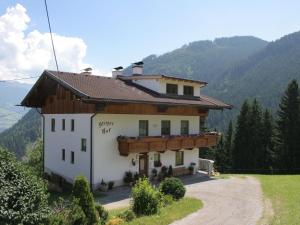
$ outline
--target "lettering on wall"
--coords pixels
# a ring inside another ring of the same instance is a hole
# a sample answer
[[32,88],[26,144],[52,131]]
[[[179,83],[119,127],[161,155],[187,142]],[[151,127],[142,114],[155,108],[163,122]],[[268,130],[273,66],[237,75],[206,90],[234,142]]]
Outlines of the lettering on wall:
[[106,134],[111,132],[113,125],[114,127],[114,122],[108,121],[100,121],[98,125],[102,133],[102,134]]

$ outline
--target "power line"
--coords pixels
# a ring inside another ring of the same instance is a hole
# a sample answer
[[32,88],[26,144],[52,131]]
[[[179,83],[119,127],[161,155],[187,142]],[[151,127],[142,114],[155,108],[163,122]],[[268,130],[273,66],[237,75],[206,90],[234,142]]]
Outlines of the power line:
[[57,71],[59,70],[57,60],[55,49],[53,39],[51,27],[49,16],[47,4],[47,0],[44,0],[46,12],[48,23],[49,29],[51,40],[53,52],[56,65]]
[[4,80],[0,80],[0,82],[7,82],[20,80],[24,80],[29,79],[37,78],[40,76],[33,76],[31,77],[19,78]]

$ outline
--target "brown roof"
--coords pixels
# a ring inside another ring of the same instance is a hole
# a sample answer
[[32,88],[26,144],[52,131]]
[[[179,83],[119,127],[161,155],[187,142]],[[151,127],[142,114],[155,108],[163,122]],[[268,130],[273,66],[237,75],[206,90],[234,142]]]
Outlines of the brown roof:
[[118,102],[146,103],[151,104],[183,105],[191,105],[208,108],[222,109],[223,108],[231,108],[231,106],[220,101],[206,96],[201,95],[201,97],[171,96],[165,94],[161,94],[141,86],[130,81],[126,81],[109,77],[79,74],[78,73],[60,72],[46,70],[39,79],[34,86],[21,103],[22,106],[37,107],[41,107],[37,105],[30,105],[26,99],[33,97],[37,97],[37,91],[32,91],[37,89],[40,83],[45,82],[45,79],[49,78],[56,81],[80,97],[85,101]]

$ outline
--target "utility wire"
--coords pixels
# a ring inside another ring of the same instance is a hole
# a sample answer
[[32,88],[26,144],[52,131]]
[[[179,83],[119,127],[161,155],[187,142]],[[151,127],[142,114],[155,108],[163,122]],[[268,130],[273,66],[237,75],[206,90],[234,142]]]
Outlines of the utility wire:
[[6,80],[0,80],[0,82],[7,82],[20,80],[24,80],[29,79],[37,78],[40,76],[32,76],[32,77],[18,78]]
[[47,4],[47,0],[44,0],[45,6],[47,17],[49,29],[51,40],[53,52],[56,65],[57,71],[59,71],[57,60],[55,49],[53,39],[51,27],[49,16]]

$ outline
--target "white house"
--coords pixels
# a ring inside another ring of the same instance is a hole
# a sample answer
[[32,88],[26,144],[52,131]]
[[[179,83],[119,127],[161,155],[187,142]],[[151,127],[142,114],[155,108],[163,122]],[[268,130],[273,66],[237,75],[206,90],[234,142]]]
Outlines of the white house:
[[40,108],[43,119],[44,163],[44,173],[59,175],[71,183],[77,175],[83,175],[88,178],[93,188],[97,188],[102,180],[106,182],[114,181],[116,185],[121,185],[126,171],[138,172],[140,174],[150,175],[153,168],[160,169],[161,165],[172,166],[174,171],[180,173],[192,163],[198,163],[198,152],[200,147],[214,146],[217,142],[218,135],[214,133],[206,133],[201,130],[205,118],[208,114],[209,109],[219,109],[230,108],[231,106],[212,98],[202,95],[200,89],[205,86],[205,82],[163,75],[143,75],[142,62],[133,65],[133,74],[129,76],[121,75],[121,71],[117,70],[113,72],[113,77],[105,77],[92,75],[88,73],[70,73],[45,70],[36,83],[21,103],[22,106]]

